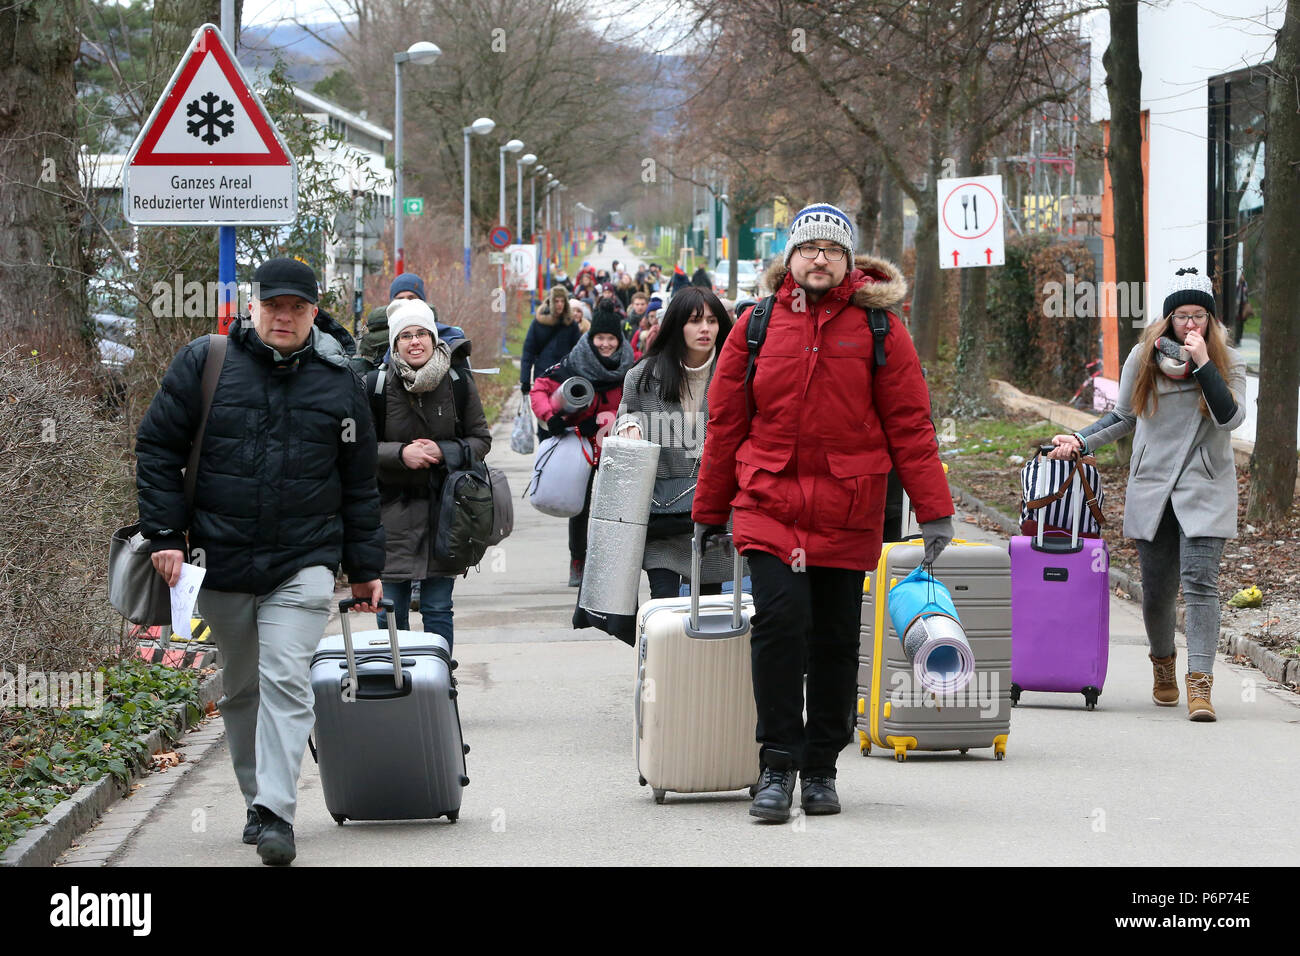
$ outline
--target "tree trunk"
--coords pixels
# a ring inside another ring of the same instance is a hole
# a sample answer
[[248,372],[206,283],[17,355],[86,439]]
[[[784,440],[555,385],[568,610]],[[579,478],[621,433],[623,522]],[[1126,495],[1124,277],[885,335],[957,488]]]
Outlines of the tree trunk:
[[1300,352],[1294,346],[1300,331],[1300,273],[1293,261],[1300,235],[1295,209],[1300,208],[1300,107],[1297,103],[1297,91],[1300,87],[1300,0],[1288,0],[1284,23],[1277,36],[1276,52],[1269,88],[1264,193],[1265,284],[1261,328],[1258,412],[1247,516],[1266,523],[1283,519],[1292,508],[1296,475],[1297,389],[1300,385]]
[[[1111,117],[1109,147],[1107,155],[1112,187],[1114,218],[1115,279],[1117,283],[1131,283],[1130,289],[1144,289],[1147,276],[1145,248],[1141,154],[1141,76],[1138,39],[1138,0],[1109,0],[1110,41],[1103,58]],[[1145,314],[1118,315],[1119,356],[1121,364],[1138,340]]]
[[[988,352],[990,339],[987,309],[988,267],[968,267],[960,270],[961,295],[958,350],[956,362],[956,375],[959,386],[955,390],[954,412],[964,415],[977,416],[987,414],[990,407],[988,365]],[[962,163],[964,176],[975,177],[984,175],[983,163],[974,157],[975,144],[968,139]]]
[[873,160],[864,164],[855,177],[860,197],[857,219],[857,251],[872,252],[876,246],[877,220],[881,208],[880,195],[882,176],[882,165],[879,161]]
[[38,332],[68,347],[89,347],[84,259],[80,229],[83,215],[78,163],[74,63],[79,53],[78,4],[72,0],[35,0],[9,5],[0,12],[0,256],[0,332],[17,336],[22,342],[35,344]]
[[937,358],[938,332],[942,323],[940,314],[943,297],[938,252],[937,217],[937,202],[932,182],[928,182],[922,201],[918,206],[918,222],[915,237],[915,264],[911,316],[911,330],[918,354],[922,362],[934,362]]
[[897,264],[902,258],[904,239],[904,194],[892,177],[886,176],[882,184],[882,191],[880,203],[880,226],[878,234],[878,256]]
[[[146,117],[161,95],[181,56],[199,27],[209,22],[220,27],[221,0],[155,0],[150,38],[149,81],[142,104]],[[238,36],[242,5],[242,0],[235,0],[235,35]]]

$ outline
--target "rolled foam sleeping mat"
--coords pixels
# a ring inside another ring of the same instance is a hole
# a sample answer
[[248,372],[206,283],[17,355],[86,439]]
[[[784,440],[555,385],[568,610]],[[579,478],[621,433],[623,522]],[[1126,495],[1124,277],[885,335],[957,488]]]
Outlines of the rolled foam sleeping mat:
[[591,503],[591,518],[608,521],[644,525],[648,523],[660,451],[660,446],[652,442],[610,435],[604,440]]

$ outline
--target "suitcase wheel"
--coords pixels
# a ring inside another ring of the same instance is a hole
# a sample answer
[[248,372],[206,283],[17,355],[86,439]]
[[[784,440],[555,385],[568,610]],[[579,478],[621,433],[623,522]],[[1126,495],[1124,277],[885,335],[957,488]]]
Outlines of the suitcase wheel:
[[456,699],[458,696],[458,690],[453,686],[449,691],[449,695],[451,699]]
[[959,752],[961,755],[965,755],[969,752],[969,748],[959,748]]
[[896,749],[894,753],[894,758],[896,762],[904,762],[907,758],[907,753],[906,749]]
[[664,804],[667,790],[655,788],[653,792],[654,800],[656,804]]
[[1020,698],[1022,688],[1018,685],[1012,682],[1010,693],[1011,706],[1016,706]]
[[758,790],[758,785],[759,784],[755,783],[748,788],[748,793],[752,800],[757,794]]
[[446,814],[445,815],[447,819],[450,824],[455,824],[458,819],[458,811],[454,811]]
[[337,814],[331,814],[335,822],[340,826],[344,824],[347,818],[345,815]]
[[1098,688],[1090,686],[1083,688],[1082,693],[1085,698],[1086,707],[1090,711],[1094,709],[1097,703],[1100,692]]
[[459,779],[460,785],[464,787],[468,786],[470,782],[470,778],[465,775],[461,775]]
[[647,785],[647,780],[642,776],[638,775],[638,779],[639,785],[643,787]]
[[463,744],[462,746],[463,750],[463,754],[467,755],[471,752],[469,744]]

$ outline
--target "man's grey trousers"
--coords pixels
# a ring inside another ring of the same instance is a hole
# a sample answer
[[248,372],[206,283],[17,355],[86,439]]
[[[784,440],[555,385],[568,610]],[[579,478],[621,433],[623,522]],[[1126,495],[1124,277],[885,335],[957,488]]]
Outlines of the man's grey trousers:
[[313,695],[310,684],[310,660],[325,630],[334,588],[334,575],[327,567],[318,565],[305,568],[266,595],[200,590],[197,609],[212,629],[222,657],[225,695],[219,703],[236,776],[247,808],[260,804],[291,824],[295,817],[297,784],[307,740],[314,723]]

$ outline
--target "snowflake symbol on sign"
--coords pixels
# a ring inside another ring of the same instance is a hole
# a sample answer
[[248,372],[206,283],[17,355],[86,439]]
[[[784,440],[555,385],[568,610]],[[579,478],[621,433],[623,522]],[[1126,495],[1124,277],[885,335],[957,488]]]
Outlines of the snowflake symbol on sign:
[[[200,138],[208,145],[213,145],[234,131],[234,120],[221,120],[221,116],[234,116],[233,104],[210,92],[188,104],[187,115],[200,117],[187,122],[187,129],[190,134]],[[219,108],[215,105],[219,99],[221,104]],[[200,99],[204,105],[200,107]]]

